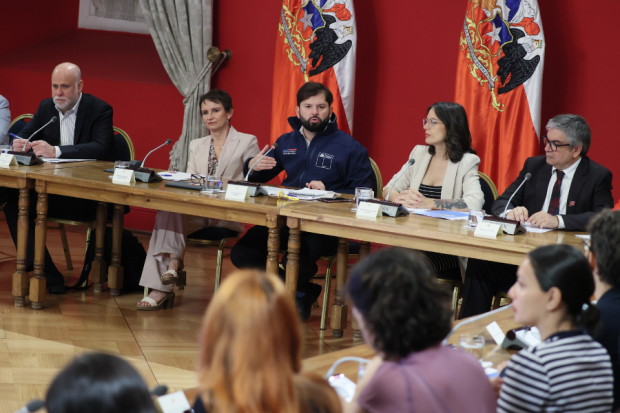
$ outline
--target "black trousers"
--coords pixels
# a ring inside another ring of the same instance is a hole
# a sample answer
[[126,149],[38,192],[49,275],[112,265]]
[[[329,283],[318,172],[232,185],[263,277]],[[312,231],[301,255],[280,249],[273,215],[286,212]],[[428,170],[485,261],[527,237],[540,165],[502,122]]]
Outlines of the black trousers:
[[[300,233],[301,246],[299,256],[299,272],[297,290],[303,292],[307,283],[314,277],[318,270],[316,262],[323,256],[337,254],[338,238],[331,236],[304,232]],[[267,257],[268,228],[263,226],[254,226],[236,243],[231,252],[230,257],[233,264],[238,268],[254,268],[265,270]],[[280,232],[280,250],[288,248],[289,228],[283,227]],[[284,280],[286,272],[280,268],[280,277]],[[282,262],[285,266],[287,258],[286,252]]]
[[[96,201],[74,198],[56,195],[48,195],[48,217],[52,217],[62,219],[80,221],[91,221],[95,220],[97,203]],[[17,240],[17,230],[19,190],[11,188],[0,188],[0,203],[7,202],[4,208],[7,224],[13,240],[16,246]],[[26,265],[29,271],[33,271],[35,236],[35,226],[37,194],[33,189],[29,194],[30,198],[29,205],[29,224]],[[65,284],[62,273],[56,268],[46,247],[44,262],[45,267],[44,272],[47,287],[51,287]]]
[[475,259],[469,259],[467,267],[463,291],[463,299],[461,309],[459,314],[459,318],[464,318],[490,311],[494,295],[500,291],[507,292],[516,280],[516,272],[518,267],[514,265],[506,264]]

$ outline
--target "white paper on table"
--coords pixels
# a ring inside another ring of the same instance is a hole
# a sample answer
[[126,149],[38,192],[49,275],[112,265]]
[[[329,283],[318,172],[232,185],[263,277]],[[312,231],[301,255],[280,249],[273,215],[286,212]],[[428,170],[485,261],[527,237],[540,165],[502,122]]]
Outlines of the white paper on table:
[[417,214],[421,214],[425,212],[430,211],[430,209],[425,209],[411,208],[407,208],[407,210],[411,213]]
[[553,230],[554,229],[548,228],[544,228],[532,227],[530,223],[529,222],[525,222],[523,225],[525,228],[527,232],[538,233],[543,233],[548,232]]
[[287,195],[291,195],[296,197],[302,200],[312,200],[320,198],[334,198],[337,194],[332,191],[328,191],[305,188],[298,190],[282,188],[278,187],[266,186],[260,186],[267,192],[269,196],[278,196],[279,192],[281,191]]
[[583,239],[590,240],[591,238],[590,234],[586,234],[584,235],[578,234],[580,235],[574,235],[577,237],[581,239]]
[[97,159],[79,159],[49,158],[41,158],[44,162],[49,163],[64,163],[79,162],[94,161]]
[[[166,171],[164,172],[159,172],[158,175],[162,177],[164,180],[177,182],[179,181],[183,181],[190,180],[192,174],[187,173],[183,172]],[[205,175],[199,175],[202,176],[207,176]]]
[[417,213],[417,214],[434,218],[437,218],[449,220],[468,220],[468,213],[459,211],[437,210],[427,210],[424,212]]
[[541,339],[540,332],[536,327],[531,327],[531,329],[524,329],[516,331],[516,335],[518,339],[530,346],[537,345],[541,343]]

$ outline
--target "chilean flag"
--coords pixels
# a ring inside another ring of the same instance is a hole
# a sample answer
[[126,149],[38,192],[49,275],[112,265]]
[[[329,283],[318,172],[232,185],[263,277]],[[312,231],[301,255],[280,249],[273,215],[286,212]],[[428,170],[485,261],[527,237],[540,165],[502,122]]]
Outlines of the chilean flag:
[[467,112],[474,146],[481,160],[480,170],[490,176],[501,194],[514,181],[527,158],[539,154],[541,131],[541,118],[542,78],[546,45],[537,0],[469,0],[461,34],[457,70],[455,101],[463,105]]
[[296,93],[305,82],[320,82],[330,89],[334,97],[333,108],[338,120],[339,129],[351,134],[353,127],[353,109],[357,39],[353,0],[284,0],[280,15],[276,47],[272,105],[271,142],[275,142],[280,135],[291,131],[287,118],[295,115]]

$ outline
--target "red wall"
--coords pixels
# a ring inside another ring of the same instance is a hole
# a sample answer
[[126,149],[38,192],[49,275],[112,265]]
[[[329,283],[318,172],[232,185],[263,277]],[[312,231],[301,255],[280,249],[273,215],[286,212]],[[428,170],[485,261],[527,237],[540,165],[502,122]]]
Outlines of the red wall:
[[[371,156],[379,165],[385,182],[401,167],[413,146],[424,142],[421,121],[429,105],[436,101],[453,100],[458,43],[467,1],[430,2],[403,0],[382,1],[370,0],[354,0],[357,17],[358,38],[354,136],[367,147]],[[616,176],[620,176],[620,164],[614,160],[617,148],[614,118],[619,106],[616,102],[620,89],[615,77],[620,58],[611,40],[616,38],[614,17],[620,13],[620,2],[605,0],[594,3],[574,0],[539,0],[547,46],[543,86],[543,126],[551,116],[562,113],[575,113],[585,117],[592,128],[593,143],[589,154],[594,160],[607,166]],[[214,79],[217,85],[230,91],[235,100],[237,129],[258,135],[260,143],[268,142],[274,48],[281,0],[262,2],[262,7],[241,8],[234,2],[219,1],[215,11],[216,31],[215,44],[233,51],[234,57]],[[619,191],[614,191],[615,198],[620,197]]]
[[[0,93],[9,99],[13,115],[34,111],[38,102],[49,94],[49,77],[54,64],[69,59],[82,66],[86,90],[109,102],[115,108],[115,124],[127,130],[134,142],[139,158],[165,138],[179,139],[183,111],[181,97],[167,77],[149,36],[76,30],[78,0],[1,2],[0,19],[4,33],[0,48]],[[385,182],[400,168],[413,146],[423,142],[421,123],[427,107],[434,102],[453,99],[458,41],[466,6],[466,0],[443,2],[354,0],[357,15],[358,39],[354,136],[365,145],[380,167]],[[547,46],[543,87],[543,123],[556,114],[569,112],[583,115],[592,127],[593,143],[589,156],[619,175],[620,163],[614,161],[616,149],[614,117],[619,105],[614,103],[620,89],[615,77],[620,58],[613,47],[615,16],[620,13],[620,3],[610,0],[593,3],[574,0],[541,0],[540,4]],[[214,0],[214,44],[223,49],[232,49],[233,56],[214,77],[211,85],[227,89],[233,97],[235,112],[233,123],[237,129],[258,136],[260,145],[269,141],[273,60],[281,0],[264,1],[252,7],[237,2]],[[151,166],[167,168],[167,154],[163,151],[152,158]],[[27,13],[29,26],[35,31],[22,34],[24,22],[8,16]],[[127,226],[148,228],[149,223],[128,217]]]

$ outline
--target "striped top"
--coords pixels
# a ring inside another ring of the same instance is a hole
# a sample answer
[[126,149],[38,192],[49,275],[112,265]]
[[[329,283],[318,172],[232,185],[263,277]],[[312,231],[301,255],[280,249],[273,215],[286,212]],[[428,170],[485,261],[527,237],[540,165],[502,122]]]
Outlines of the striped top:
[[613,377],[609,355],[603,347],[582,331],[557,332],[539,345],[522,350],[511,358],[504,372],[504,379],[496,412],[611,412],[613,400]]
[[427,198],[434,199],[441,199],[441,196],[442,186],[430,186],[422,184],[420,184],[419,188],[419,192]]

